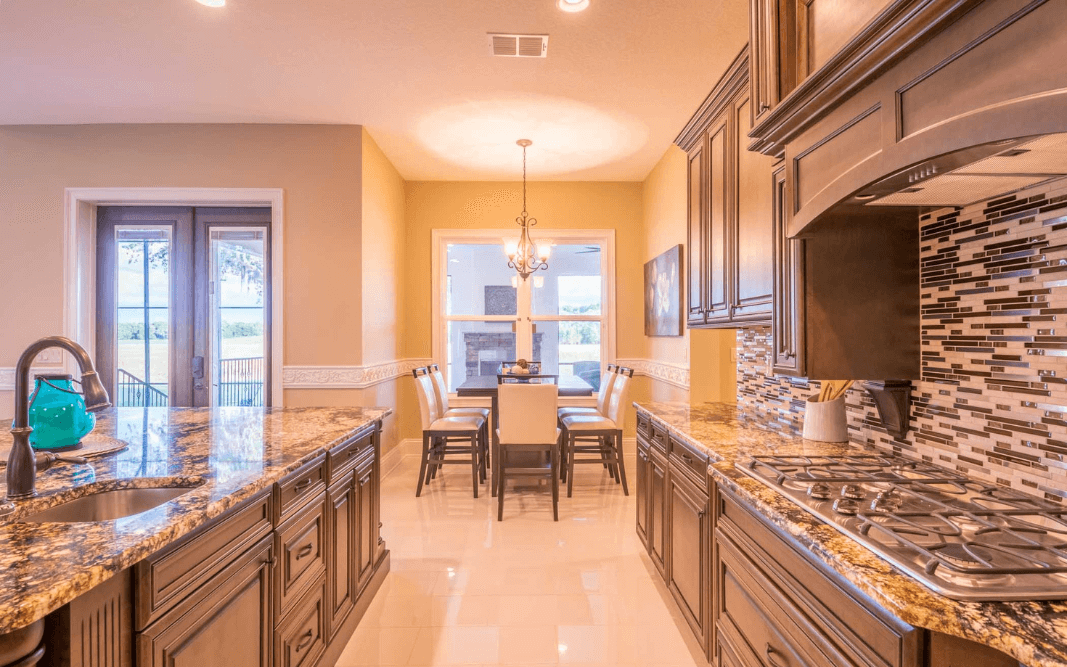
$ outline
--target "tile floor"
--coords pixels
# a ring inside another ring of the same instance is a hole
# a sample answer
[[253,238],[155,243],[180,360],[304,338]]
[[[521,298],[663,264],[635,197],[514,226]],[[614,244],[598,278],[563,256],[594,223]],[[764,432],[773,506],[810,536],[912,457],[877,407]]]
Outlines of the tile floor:
[[626,498],[600,467],[582,466],[575,478],[574,498],[567,499],[563,488],[559,523],[553,523],[547,487],[521,489],[506,496],[504,522],[495,522],[495,503],[484,484],[477,500],[472,498],[469,470],[461,465],[449,468],[415,499],[417,460],[407,459],[382,480],[382,531],[392,554],[392,570],[336,665],[342,667],[369,665],[603,665],[707,666],[678,610],[635,535],[635,495]]

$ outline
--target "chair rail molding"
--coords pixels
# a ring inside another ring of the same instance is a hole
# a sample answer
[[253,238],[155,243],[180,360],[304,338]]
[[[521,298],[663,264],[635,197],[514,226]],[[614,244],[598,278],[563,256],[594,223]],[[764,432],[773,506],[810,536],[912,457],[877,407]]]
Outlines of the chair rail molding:
[[283,366],[282,381],[285,389],[363,389],[410,374],[413,369],[433,363],[432,359],[415,358],[397,360],[362,366]]
[[690,389],[690,370],[688,366],[673,364],[650,359],[618,359],[614,362],[621,366],[629,367],[634,369],[635,374],[648,377],[686,390]]

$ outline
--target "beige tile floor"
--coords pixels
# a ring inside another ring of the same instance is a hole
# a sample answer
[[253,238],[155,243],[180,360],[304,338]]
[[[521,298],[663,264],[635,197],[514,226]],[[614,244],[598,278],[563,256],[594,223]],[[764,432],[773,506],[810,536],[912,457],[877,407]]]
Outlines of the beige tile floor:
[[635,535],[635,496],[626,497],[599,466],[581,466],[572,498],[561,497],[559,523],[553,522],[547,487],[508,491],[504,522],[495,522],[495,503],[483,485],[479,500],[472,499],[469,469],[461,465],[448,469],[415,499],[417,461],[408,459],[382,480],[382,531],[392,554],[392,570],[336,665],[590,665],[707,666],[679,612]]

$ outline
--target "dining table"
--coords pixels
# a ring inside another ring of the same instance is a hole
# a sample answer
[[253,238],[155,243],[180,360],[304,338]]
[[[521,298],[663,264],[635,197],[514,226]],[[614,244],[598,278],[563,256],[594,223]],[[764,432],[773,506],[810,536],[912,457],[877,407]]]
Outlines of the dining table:
[[[497,375],[480,375],[469,377],[460,385],[456,389],[457,396],[462,398],[473,397],[484,398],[488,396],[491,400],[491,425],[490,430],[491,452],[491,488],[492,496],[496,496],[497,483],[497,463],[499,455],[499,444],[496,425],[498,421],[498,400],[499,384]],[[559,397],[587,397],[593,395],[594,390],[592,386],[580,377],[572,375],[559,375],[556,380]]]

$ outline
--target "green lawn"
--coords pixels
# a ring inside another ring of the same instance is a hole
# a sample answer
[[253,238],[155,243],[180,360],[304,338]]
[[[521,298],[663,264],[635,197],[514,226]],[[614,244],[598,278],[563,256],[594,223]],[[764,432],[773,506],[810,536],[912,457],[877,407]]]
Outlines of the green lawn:
[[[144,350],[144,341],[136,340],[123,340],[118,342],[118,367],[143,380],[145,376],[143,348]],[[259,357],[263,355],[263,335],[227,339],[223,339],[222,358],[236,358]],[[169,358],[167,340],[151,340],[150,345],[150,361],[152,369],[152,383],[157,384],[167,383],[167,373]]]

